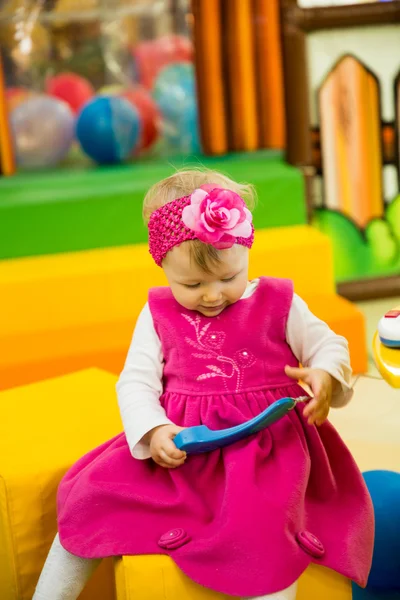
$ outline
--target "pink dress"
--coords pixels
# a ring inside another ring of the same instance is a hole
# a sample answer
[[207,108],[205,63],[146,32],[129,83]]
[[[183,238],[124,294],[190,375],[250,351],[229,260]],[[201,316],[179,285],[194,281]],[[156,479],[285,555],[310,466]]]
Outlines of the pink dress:
[[[373,543],[373,507],[363,479],[351,455],[332,425],[327,422],[319,428],[307,424],[302,404],[264,431],[226,448],[207,454],[189,456],[184,466],[176,470],[165,470],[150,460],[140,461],[132,458],[123,433],[83,457],[66,475],[59,488],[58,501],[59,534],[63,546],[74,555],[91,558],[115,555],[168,554],[191,579],[213,590],[236,596],[257,596],[273,593],[291,585],[312,562],[326,566],[365,586],[371,564]],[[182,308],[173,298],[168,288],[150,291],[149,304],[165,357],[163,405],[169,418],[177,424],[186,427],[203,424],[215,429],[232,427],[252,418],[280,397],[304,395],[304,391],[284,374],[284,365],[297,365],[297,361],[286,341],[285,330],[293,295],[292,285],[289,281],[263,278],[254,294],[227,308],[219,317],[208,318]]]

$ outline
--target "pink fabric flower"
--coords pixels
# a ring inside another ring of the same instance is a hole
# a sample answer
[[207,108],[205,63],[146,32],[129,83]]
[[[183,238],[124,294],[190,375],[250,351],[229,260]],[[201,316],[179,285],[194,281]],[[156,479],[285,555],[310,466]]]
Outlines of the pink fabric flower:
[[191,194],[191,203],[182,210],[182,221],[187,227],[196,233],[196,237],[202,242],[210,244],[219,249],[229,248],[233,246],[237,238],[248,238],[253,234],[252,223],[252,216],[241,197],[233,191],[215,187],[211,190],[197,189]]

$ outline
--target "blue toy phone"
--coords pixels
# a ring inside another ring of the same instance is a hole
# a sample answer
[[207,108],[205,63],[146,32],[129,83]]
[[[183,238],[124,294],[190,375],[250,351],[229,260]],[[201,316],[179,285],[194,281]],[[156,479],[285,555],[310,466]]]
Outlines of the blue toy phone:
[[297,402],[303,402],[309,399],[308,395],[297,398],[283,398],[277,401],[270,406],[258,416],[238,426],[223,430],[212,431],[206,426],[202,425],[188,428],[181,432],[174,438],[174,442],[177,448],[187,453],[203,453],[212,451],[226,446],[241,440],[250,435],[254,434],[271,425],[280,419],[296,406]]

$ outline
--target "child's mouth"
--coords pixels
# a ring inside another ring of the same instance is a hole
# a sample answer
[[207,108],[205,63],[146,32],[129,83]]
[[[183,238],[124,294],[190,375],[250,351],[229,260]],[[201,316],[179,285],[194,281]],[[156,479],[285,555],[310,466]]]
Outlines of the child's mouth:
[[212,313],[219,312],[225,308],[226,303],[223,303],[217,306],[209,307],[205,306],[201,306],[201,309],[204,311]]

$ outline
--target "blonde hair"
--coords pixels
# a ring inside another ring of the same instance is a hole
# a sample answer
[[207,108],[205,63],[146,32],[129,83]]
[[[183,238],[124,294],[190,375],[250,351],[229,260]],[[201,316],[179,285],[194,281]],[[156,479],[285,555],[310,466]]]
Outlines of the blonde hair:
[[[143,218],[147,224],[151,215],[155,210],[176,199],[190,195],[195,190],[206,184],[214,184],[233,191],[242,197],[251,212],[254,208],[256,201],[256,193],[253,185],[246,183],[237,183],[224,174],[205,168],[196,168],[188,170],[181,170],[155,184],[148,190],[143,203]],[[196,240],[190,242],[191,259],[206,273],[212,273],[212,267],[220,262],[220,251],[210,245]]]

